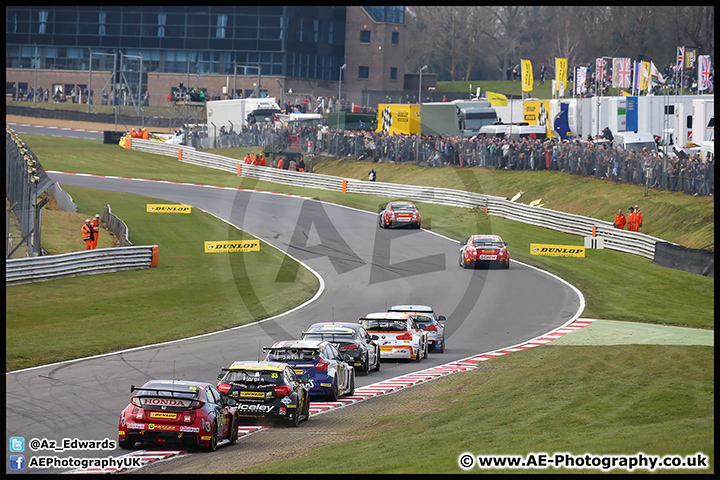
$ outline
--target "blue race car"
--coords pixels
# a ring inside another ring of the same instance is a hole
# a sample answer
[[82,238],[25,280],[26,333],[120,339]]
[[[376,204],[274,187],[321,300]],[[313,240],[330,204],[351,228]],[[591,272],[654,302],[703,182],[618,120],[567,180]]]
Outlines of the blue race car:
[[291,366],[297,375],[307,377],[311,396],[320,396],[335,402],[341,395],[353,395],[355,388],[355,371],[351,364],[352,360],[349,355],[343,356],[332,343],[325,341],[297,340],[276,342],[273,346],[263,348],[267,352],[265,361],[282,362]]

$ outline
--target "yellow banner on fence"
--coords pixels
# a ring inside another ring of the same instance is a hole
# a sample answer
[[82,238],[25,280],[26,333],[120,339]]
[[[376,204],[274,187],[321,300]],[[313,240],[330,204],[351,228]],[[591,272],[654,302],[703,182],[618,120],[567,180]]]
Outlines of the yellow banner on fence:
[[556,91],[563,91],[567,89],[567,58],[559,58],[555,57],[556,67]]
[[551,256],[562,257],[585,257],[585,246],[579,246],[551,245],[547,244],[530,244],[530,253],[533,255]]
[[175,205],[167,204],[169,205],[159,204],[146,204],[146,211],[150,213],[178,213],[191,214],[191,206],[187,205]]
[[528,92],[533,90],[533,86],[534,80],[531,61],[529,60],[521,60],[522,87],[522,92]]
[[204,249],[205,253],[218,253],[241,252],[260,251],[260,247],[259,240],[230,240],[226,241],[208,241],[204,242]]

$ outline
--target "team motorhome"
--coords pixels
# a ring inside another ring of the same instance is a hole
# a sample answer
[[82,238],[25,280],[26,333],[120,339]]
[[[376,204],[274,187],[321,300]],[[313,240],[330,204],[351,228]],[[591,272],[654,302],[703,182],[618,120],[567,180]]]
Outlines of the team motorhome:
[[627,151],[633,150],[633,151],[639,152],[646,148],[654,154],[657,155],[657,146],[653,135],[648,132],[619,132],[614,136],[613,145]]

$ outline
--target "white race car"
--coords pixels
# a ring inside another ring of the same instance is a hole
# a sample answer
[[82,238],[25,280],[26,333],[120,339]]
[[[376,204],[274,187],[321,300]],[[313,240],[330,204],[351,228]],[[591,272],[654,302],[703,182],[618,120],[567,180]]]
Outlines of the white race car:
[[446,342],[445,335],[445,327],[446,317],[440,315],[436,315],[432,307],[421,305],[394,305],[387,311],[392,312],[404,312],[413,315],[416,324],[427,332],[429,347],[430,352],[436,350],[441,353],[445,351]]
[[380,355],[381,359],[395,358],[400,359],[411,359],[418,362],[428,355],[428,333],[415,322],[410,314],[401,312],[381,312],[379,313],[371,313],[360,319],[361,323],[374,340],[380,347]]

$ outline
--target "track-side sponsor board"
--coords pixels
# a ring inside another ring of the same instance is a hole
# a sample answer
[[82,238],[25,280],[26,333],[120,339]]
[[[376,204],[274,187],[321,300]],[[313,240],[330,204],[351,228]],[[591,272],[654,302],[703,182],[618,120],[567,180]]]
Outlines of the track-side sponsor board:
[[579,246],[553,245],[545,244],[530,244],[530,253],[533,255],[551,256],[562,257],[585,257],[585,246]]
[[191,214],[191,206],[187,205],[153,204],[146,204],[146,211],[149,213],[178,213]]
[[260,251],[260,244],[259,240],[237,240],[233,241],[208,241],[204,242],[204,249],[205,253],[217,253],[240,252]]

